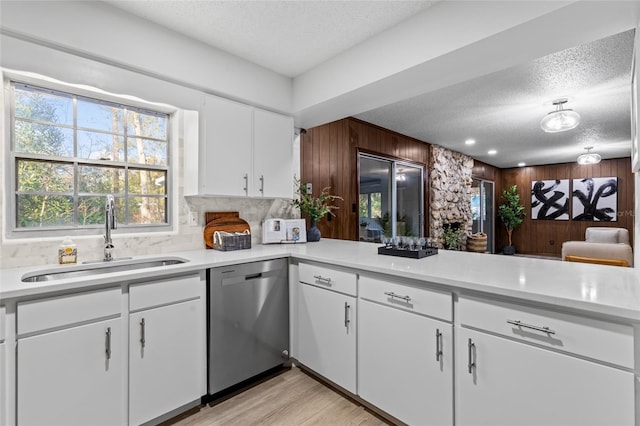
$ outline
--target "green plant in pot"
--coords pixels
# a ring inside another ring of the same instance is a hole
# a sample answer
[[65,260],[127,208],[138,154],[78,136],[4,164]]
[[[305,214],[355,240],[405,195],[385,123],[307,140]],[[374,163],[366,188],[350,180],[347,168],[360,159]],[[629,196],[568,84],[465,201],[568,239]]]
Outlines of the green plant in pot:
[[526,215],[524,206],[520,202],[520,196],[517,189],[517,185],[514,185],[509,188],[502,191],[502,197],[503,203],[498,208],[498,215],[507,230],[509,245],[503,248],[503,253],[510,255],[515,254],[515,248],[512,243],[512,236],[513,230],[522,224]]
[[317,222],[327,214],[335,215],[332,210],[339,208],[331,203],[336,200],[343,200],[343,198],[337,195],[333,195],[329,193],[330,187],[323,188],[319,196],[315,198],[312,193],[307,193],[307,184],[295,179],[296,191],[298,198],[292,200],[292,204],[299,209],[301,213],[310,219],[310,225],[307,231],[307,241],[312,242],[319,241],[321,237],[320,231],[317,227]]
[[445,226],[443,229],[442,238],[444,247],[448,250],[458,250],[460,246],[463,232],[462,229],[456,228],[452,226]]

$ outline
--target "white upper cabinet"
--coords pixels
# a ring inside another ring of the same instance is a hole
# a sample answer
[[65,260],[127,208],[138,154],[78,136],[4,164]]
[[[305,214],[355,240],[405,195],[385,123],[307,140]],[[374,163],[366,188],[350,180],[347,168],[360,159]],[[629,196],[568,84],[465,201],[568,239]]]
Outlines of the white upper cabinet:
[[[185,156],[199,155],[198,164],[200,169],[197,190],[197,195],[205,195],[280,198],[293,198],[293,118],[266,111],[240,103],[213,96],[206,95],[203,119],[204,142],[200,144],[200,152],[185,152]],[[188,196],[195,191],[192,186],[185,189]],[[195,173],[193,170],[185,170],[185,174]]]
[[254,196],[260,196],[278,198],[292,198],[294,189],[293,172],[293,119],[289,117],[261,110],[254,109],[254,180],[252,186],[254,190]]
[[[204,123],[205,138],[201,154],[200,164],[204,169],[201,174],[202,178],[198,189],[201,195],[241,196],[248,196],[251,190],[249,186],[252,167],[253,109],[246,105],[211,96],[206,96]],[[185,173],[191,172],[187,169]]]

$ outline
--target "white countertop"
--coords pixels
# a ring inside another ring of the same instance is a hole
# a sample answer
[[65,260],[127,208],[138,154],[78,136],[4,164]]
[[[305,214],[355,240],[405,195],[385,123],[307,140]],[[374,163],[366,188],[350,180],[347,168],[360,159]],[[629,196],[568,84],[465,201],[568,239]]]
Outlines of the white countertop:
[[471,291],[541,303],[561,309],[578,310],[640,322],[640,273],[637,269],[556,261],[543,259],[440,250],[437,255],[419,259],[377,255],[377,244],[325,239],[319,242],[296,245],[258,245],[249,250],[222,252],[214,250],[198,250],[178,252],[164,255],[137,256],[136,259],[168,257],[189,260],[182,264],[42,282],[22,283],[21,276],[38,271],[55,271],[80,267],[59,265],[5,269],[0,270],[0,299],[18,298],[74,289],[89,288],[118,282],[151,279],[170,274],[179,274],[199,271],[207,268],[290,256],[300,260],[308,260],[357,269],[364,274],[381,273],[448,287],[460,292]]

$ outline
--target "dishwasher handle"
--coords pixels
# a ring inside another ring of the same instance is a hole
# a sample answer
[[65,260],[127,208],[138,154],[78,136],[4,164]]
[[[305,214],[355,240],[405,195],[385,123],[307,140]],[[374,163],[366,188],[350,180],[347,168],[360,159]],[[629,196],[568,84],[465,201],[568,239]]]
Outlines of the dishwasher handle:
[[263,274],[261,271],[260,273],[250,274],[245,276],[245,280],[250,280],[262,278]]

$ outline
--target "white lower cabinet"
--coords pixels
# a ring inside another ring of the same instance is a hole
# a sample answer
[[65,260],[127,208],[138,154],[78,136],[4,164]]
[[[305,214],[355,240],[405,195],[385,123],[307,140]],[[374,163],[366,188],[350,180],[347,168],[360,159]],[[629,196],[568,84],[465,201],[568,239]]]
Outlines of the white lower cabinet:
[[358,309],[359,317],[358,340],[358,392],[361,397],[387,413],[410,425],[453,425],[453,341],[451,324],[365,300],[360,300]]
[[22,425],[111,425],[122,424],[124,419],[123,392],[124,383],[123,362],[123,341],[122,318],[117,318],[18,339],[17,372],[17,424]]
[[130,314],[129,346],[130,392],[130,424],[135,425],[143,423],[198,399],[203,394],[200,385],[204,372],[201,365],[202,341],[198,333],[201,329],[200,299]]
[[3,426],[6,424],[6,411],[5,407],[6,397],[6,384],[5,359],[6,343],[2,342],[0,345],[0,425]]
[[633,425],[635,421],[634,410],[634,373],[531,345],[460,327],[456,331],[456,423],[461,426],[472,425],[582,425]]
[[307,367],[352,393],[356,394],[356,297],[347,295],[311,285],[298,283],[297,296],[298,311],[297,328],[298,360]]
[[6,381],[6,371],[5,367],[6,357],[5,353],[6,349],[5,336],[5,307],[0,305],[0,426],[3,426],[7,423],[6,418],[6,388],[7,390]]
[[125,345],[123,325],[121,314],[121,289],[117,288],[86,292],[22,302],[17,303],[17,425],[108,425],[121,424],[126,421],[123,402],[125,387]]
[[130,309],[134,311],[129,316],[129,425],[137,425],[147,422],[200,399],[207,392],[204,386],[206,378],[203,303],[201,296],[202,284],[198,276],[183,278],[171,279],[150,283],[137,284],[130,287]]

